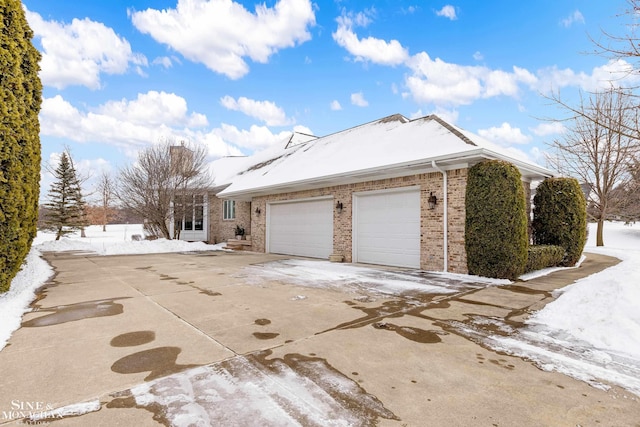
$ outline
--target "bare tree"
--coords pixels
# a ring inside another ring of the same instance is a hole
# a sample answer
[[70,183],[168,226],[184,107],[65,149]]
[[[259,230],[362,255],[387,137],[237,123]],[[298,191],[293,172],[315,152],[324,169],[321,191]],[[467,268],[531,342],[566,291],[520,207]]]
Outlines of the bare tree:
[[115,186],[110,174],[104,170],[98,179],[96,190],[100,198],[100,203],[103,232],[106,232],[106,226],[111,217],[111,208],[115,194]]
[[[640,11],[640,0],[626,0],[627,6],[625,10],[616,15],[621,21],[621,28],[625,29],[622,35],[603,30],[597,39],[592,36],[588,36],[596,48],[591,53],[615,61],[625,61],[616,73],[612,72],[608,80],[612,91],[616,87],[622,88],[626,87],[626,96],[630,99],[623,107],[634,110],[639,107],[640,101],[635,91],[638,87],[633,85],[638,79],[627,79],[631,76],[636,76],[640,74],[640,36],[638,36],[639,23],[638,18]],[[545,97],[561,107],[565,111],[569,112],[571,116],[569,120],[579,117],[588,120],[599,120],[597,126],[604,126],[614,121],[612,116],[605,121],[602,114],[596,115],[586,114],[581,103],[577,106],[571,104],[562,99],[559,92],[553,93]],[[626,137],[640,140],[640,131],[634,122],[616,125],[615,131],[621,133]]]
[[590,37],[596,48],[595,53],[611,59],[619,59],[640,58],[640,36],[636,35],[639,27],[637,19],[640,11],[640,0],[627,0],[627,6],[626,10],[616,16],[623,19],[629,18],[630,22],[624,23],[623,25],[626,29],[625,35],[619,35],[603,30],[601,31],[603,38],[598,40]]
[[591,94],[588,99],[582,98],[576,110],[580,113],[567,121],[567,131],[561,139],[554,140],[550,145],[554,152],[548,156],[549,163],[557,170],[564,175],[576,177],[588,186],[587,199],[591,207],[590,211],[598,223],[596,241],[597,246],[603,246],[603,224],[609,215],[614,212],[620,202],[619,193],[615,189],[628,183],[633,177],[631,173],[639,146],[639,139],[629,136],[623,129],[637,129],[638,121],[638,111],[632,105],[629,92],[619,89],[612,89]]
[[187,204],[174,202],[205,191],[212,185],[213,178],[209,172],[207,162],[207,150],[205,146],[185,143],[176,144],[173,140],[168,139],[158,144],[153,145],[140,152],[136,163],[122,168],[119,176],[116,195],[123,207],[130,209],[144,218],[150,229],[155,231],[159,236],[167,239],[178,238],[179,234],[171,235],[170,230],[170,221],[183,216]]

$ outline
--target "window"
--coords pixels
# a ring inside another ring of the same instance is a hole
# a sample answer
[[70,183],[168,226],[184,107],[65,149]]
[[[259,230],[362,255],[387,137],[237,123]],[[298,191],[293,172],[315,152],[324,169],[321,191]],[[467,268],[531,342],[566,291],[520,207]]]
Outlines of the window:
[[204,217],[205,199],[203,195],[177,195],[173,205],[174,225],[176,230],[180,230],[191,231],[195,230],[200,231],[204,230]]
[[235,219],[235,201],[233,200],[224,200],[223,203],[223,220],[230,220]]

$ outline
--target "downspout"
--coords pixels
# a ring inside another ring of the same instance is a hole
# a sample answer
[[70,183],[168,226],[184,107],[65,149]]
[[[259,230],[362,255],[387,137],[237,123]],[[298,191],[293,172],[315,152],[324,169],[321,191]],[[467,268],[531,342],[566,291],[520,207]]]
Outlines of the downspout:
[[444,232],[443,244],[444,252],[444,272],[448,272],[448,212],[448,196],[447,198],[448,188],[447,175],[446,171],[437,166],[435,160],[432,160],[432,164],[433,168],[442,173],[443,177],[443,192],[444,214],[443,212]]

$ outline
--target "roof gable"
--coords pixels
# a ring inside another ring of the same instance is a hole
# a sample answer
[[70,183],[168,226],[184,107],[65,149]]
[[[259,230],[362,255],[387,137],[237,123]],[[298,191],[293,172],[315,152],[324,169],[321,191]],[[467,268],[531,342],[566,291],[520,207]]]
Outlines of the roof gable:
[[[501,148],[478,136],[451,125],[435,115],[410,120],[400,114],[396,114],[319,138],[313,137],[293,145],[288,142],[284,147],[276,148],[252,157],[250,164],[232,179],[231,185],[219,194],[223,197],[249,197],[253,195],[273,193],[333,185],[365,178],[378,179],[393,175],[398,176],[434,171],[432,162],[437,160],[439,166],[452,167],[487,158],[499,158],[509,161],[515,160],[509,154],[501,152]],[[529,165],[540,170],[533,174],[549,172],[525,159],[520,159],[518,167]]]

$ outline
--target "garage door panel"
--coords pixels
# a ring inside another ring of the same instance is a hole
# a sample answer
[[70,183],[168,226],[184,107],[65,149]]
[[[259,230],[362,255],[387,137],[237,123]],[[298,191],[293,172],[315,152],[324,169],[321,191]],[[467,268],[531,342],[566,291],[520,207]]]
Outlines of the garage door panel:
[[332,199],[323,199],[270,205],[270,218],[267,232],[269,236],[269,252],[283,254],[323,258],[327,258],[333,251],[333,220]]
[[354,226],[356,260],[359,262],[419,268],[420,264],[420,194],[418,190],[368,194],[356,196],[356,211]]

